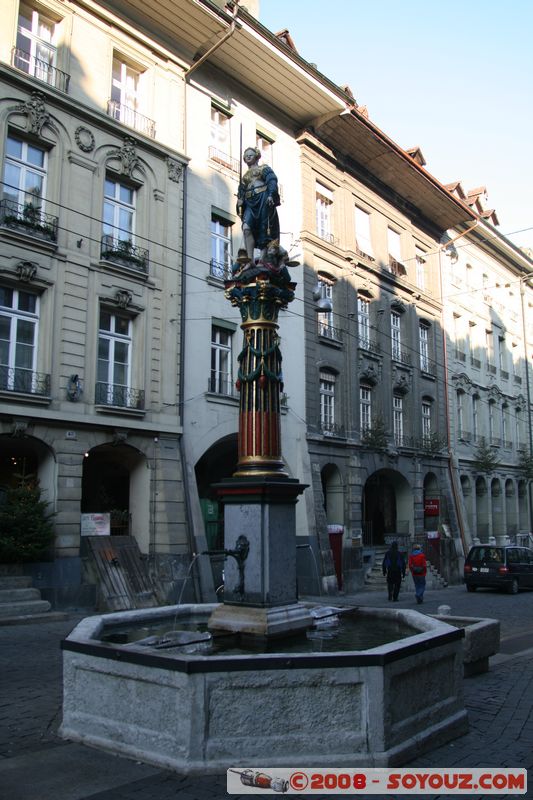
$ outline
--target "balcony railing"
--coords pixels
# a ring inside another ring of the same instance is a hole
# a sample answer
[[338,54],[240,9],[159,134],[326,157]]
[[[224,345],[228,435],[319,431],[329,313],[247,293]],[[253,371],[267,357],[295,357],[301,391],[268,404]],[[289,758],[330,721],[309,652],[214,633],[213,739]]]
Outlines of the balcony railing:
[[437,363],[433,360],[426,357],[421,357],[420,362],[420,366],[421,372],[427,376],[436,377],[437,373]]
[[211,375],[208,379],[208,386],[207,390],[209,394],[214,394],[226,397],[238,398],[239,394],[232,380],[231,373],[213,371]]
[[514,374],[513,379],[515,384],[520,385],[522,384],[522,378],[520,375]]
[[12,49],[12,66],[29,75],[67,94],[70,79],[70,75],[60,70],[46,62],[33,56],[29,53],[16,47]]
[[481,368],[481,360],[473,356],[470,357],[470,362],[471,366],[476,368],[479,369]]
[[503,445],[505,449],[511,449],[512,447],[512,441],[508,439],[504,439],[503,441]]
[[323,436],[332,437],[344,437],[345,433],[343,426],[337,423],[320,420],[319,423],[319,430]]
[[57,242],[58,217],[42,212],[40,208],[32,203],[21,204],[8,198],[6,198],[0,201],[0,225],[40,238],[55,242]]
[[144,410],[145,396],[144,390],[140,390],[121,385],[97,382],[95,389],[95,404],[100,405],[111,406],[139,410]]
[[319,336],[323,337],[330,340],[340,342],[342,341],[342,330],[322,321],[319,318],[318,323],[318,332]]
[[129,240],[118,239],[106,233],[102,238],[101,243],[101,251],[100,255],[102,259],[118,263],[146,274],[148,273],[149,259],[149,250],[136,246]]
[[460,430],[458,433],[458,439],[461,441],[466,442],[470,442],[473,440],[473,436],[472,432],[464,430]]
[[215,278],[222,280],[230,280],[232,273],[231,263],[218,261],[214,259],[211,259],[210,264],[210,275]]
[[339,244],[339,239],[329,232],[325,231],[318,230],[317,234],[319,238],[333,245],[338,246]]
[[375,262],[375,257],[358,248],[357,247],[355,251],[358,257],[362,258],[367,261],[371,262]]
[[503,369],[500,369],[500,375],[502,379],[507,380],[509,379],[509,372]]
[[112,118],[142,133],[151,138],[155,138],[155,124],[154,120],[150,119],[131,108],[113,100],[109,100],[107,112]]
[[411,365],[411,357],[409,353],[401,348],[397,347],[392,347],[392,359],[397,362],[407,365]]
[[489,437],[490,445],[495,447],[499,447],[502,445],[502,441],[500,437],[492,436]]
[[16,367],[12,368],[4,366],[0,366],[0,390],[16,393],[48,397],[50,394],[50,375]]
[[223,166],[237,174],[239,173],[239,161],[228,154],[219,150],[213,146],[209,146],[208,153],[208,159]]
[[497,370],[495,364],[491,363],[492,362],[487,362],[486,366],[487,372],[489,372],[491,374],[496,374]]
[[456,348],[454,352],[455,359],[463,363],[466,363],[466,353],[457,348]]
[[379,355],[381,352],[381,348],[379,343],[369,338],[365,337],[359,337],[359,347],[369,352]]

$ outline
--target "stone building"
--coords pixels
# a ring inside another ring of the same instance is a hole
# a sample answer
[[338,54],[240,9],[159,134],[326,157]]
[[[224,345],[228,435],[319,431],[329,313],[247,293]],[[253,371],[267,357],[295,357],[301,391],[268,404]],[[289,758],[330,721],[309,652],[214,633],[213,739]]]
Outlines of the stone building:
[[531,452],[531,359],[533,326],[531,278],[533,274],[533,261],[496,230],[498,220],[495,211],[485,208],[486,192],[484,187],[466,193],[458,182],[447,188],[474,208],[478,217],[475,225],[457,228],[447,234],[449,242],[443,267],[443,282],[450,419],[450,439],[453,469],[461,521],[468,545],[476,539],[486,541],[490,538],[528,541],[528,534],[533,529],[527,470],[528,458]]

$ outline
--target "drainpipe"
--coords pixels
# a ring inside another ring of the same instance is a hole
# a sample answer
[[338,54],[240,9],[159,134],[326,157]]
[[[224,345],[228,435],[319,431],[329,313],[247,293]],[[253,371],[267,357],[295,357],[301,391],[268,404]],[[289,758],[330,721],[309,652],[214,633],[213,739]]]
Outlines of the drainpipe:
[[209,59],[212,54],[232,36],[235,31],[236,25],[236,20],[238,13],[238,4],[241,0],[235,0],[234,6],[232,11],[233,17],[229,30],[224,34],[222,38],[215,43],[210,49],[187,69],[184,74],[185,82],[193,72],[206,61]]
[[442,247],[439,251],[439,274],[441,294],[441,323],[443,343],[444,375],[444,391],[445,395],[444,404],[446,423],[448,450],[448,466],[459,531],[462,543],[464,556],[466,556],[469,548],[466,543],[466,538],[462,513],[462,507],[459,499],[455,466],[452,461],[453,457],[453,449],[451,446],[451,435],[449,401],[448,368],[448,362],[446,332],[444,324],[444,307],[442,301],[444,296],[442,274]]
[[[531,401],[530,368],[528,356],[526,319],[525,308],[525,290],[524,285],[526,281],[533,278],[533,271],[520,278],[521,313],[522,319],[522,329],[525,363],[525,372],[527,392],[528,418],[529,442],[529,455],[533,457],[533,433],[532,422]],[[533,532],[533,485],[530,480],[528,484],[530,527],[530,532]]]

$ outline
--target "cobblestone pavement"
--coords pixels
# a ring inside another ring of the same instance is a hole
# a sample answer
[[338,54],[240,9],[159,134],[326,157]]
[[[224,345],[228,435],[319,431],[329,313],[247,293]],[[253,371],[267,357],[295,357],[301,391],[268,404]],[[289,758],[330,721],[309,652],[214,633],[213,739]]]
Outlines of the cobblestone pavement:
[[[62,670],[60,642],[81,618],[73,616],[67,621],[0,627],[0,797],[4,800],[187,800],[207,800],[226,797],[226,775],[199,777],[181,776],[91,748],[61,740],[56,733],[61,720]],[[452,606],[452,613],[498,617],[502,620],[503,654],[492,659],[489,673],[465,679],[465,698],[470,720],[470,730],[466,735],[419,757],[406,766],[429,767],[525,767],[533,784],[533,591],[512,597],[486,592],[467,596],[461,586],[427,593],[424,612],[435,613],[440,603]],[[387,605],[386,599],[373,592],[342,599],[343,603],[363,605]],[[411,591],[402,594],[400,606],[414,607],[414,599]],[[526,796],[533,799],[533,785]],[[515,644],[523,649],[517,654]]]

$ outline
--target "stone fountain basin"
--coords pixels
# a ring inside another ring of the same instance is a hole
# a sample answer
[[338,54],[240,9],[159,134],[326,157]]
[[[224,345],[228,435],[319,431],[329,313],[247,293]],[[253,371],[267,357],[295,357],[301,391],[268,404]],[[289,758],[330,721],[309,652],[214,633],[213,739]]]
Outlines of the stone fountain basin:
[[462,629],[410,610],[358,608],[352,612],[361,624],[373,625],[379,619],[397,620],[416,631],[412,636],[367,650],[329,653],[284,654],[281,641],[279,653],[236,655],[181,655],[100,641],[102,636],[126,625],[146,626],[158,620],[173,625],[177,620],[210,616],[216,604],[143,609],[89,617],[80,622],[62,644],[64,667],[63,721],[59,732],[63,737],[183,773],[219,772],[233,766],[388,766],[402,764],[423,751],[463,734],[468,726],[463,700]]
[[468,617],[438,614],[432,616],[453,626],[464,629],[465,635],[463,653],[464,676],[468,677],[488,671],[489,667],[489,657],[499,652],[500,648],[500,621],[495,619]]

